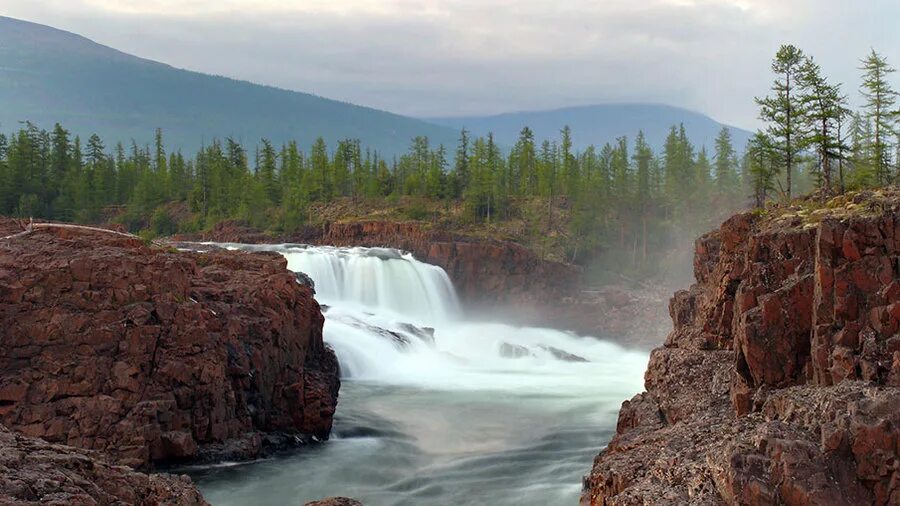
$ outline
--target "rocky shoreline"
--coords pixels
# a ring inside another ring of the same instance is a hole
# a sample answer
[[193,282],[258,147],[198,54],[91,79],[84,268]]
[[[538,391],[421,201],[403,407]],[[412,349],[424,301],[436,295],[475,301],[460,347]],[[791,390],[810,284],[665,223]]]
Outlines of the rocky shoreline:
[[68,446],[48,443],[40,439],[23,436],[0,426],[0,504],[9,505],[53,504],[62,505],[85,504],[128,504],[206,506],[206,502],[188,477],[163,474],[143,474],[128,467],[109,464],[100,453],[78,449]]
[[582,504],[595,505],[668,504],[813,505],[900,504],[900,273],[900,194],[895,190],[841,197],[815,209],[797,207],[768,214],[749,213],[733,216],[719,229],[697,240],[694,266],[697,283],[688,290],[676,293],[669,307],[675,327],[663,346],[653,351],[645,377],[647,391],[622,404],[615,437],[596,459],[585,482]]
[[[224,252],[192,253],[149,247],[138,239],[105,233],[70,229],[42,229],[0,244],[0,327],[3,331],[0,352],[0,424],[23,435],[13,436],[12,446],[51,444],[53,451],[77,456],[60,460],[82,470],[107,464],[146,470],[174,463],[254,458],[276,449],[329,437],[340,382],[336,356],[322,341],[323,316],[310,288],[300,284],[277,254]],[[127,503],[151,501],[153,489],[124,491],[140,501],[119,497]],[[124,468],[111,468],[110,475],[123,483],[139,475]],[[0,223],[0,237],[17,231],[11,220]],[[24,501],[37,489],[26,483],[19,494]],[[162,486],[168,479],[151,476],[149,483]],[[61,445],[93,451],[89,455]],[[19,490],[10,483],[3,492]],[[192,487],[179,478],[178,487]]]

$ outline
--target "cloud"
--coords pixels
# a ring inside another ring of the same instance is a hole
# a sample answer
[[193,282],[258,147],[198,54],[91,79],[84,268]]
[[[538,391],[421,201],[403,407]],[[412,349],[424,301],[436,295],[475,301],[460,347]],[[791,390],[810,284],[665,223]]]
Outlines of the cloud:
[[848,93],[856,92],[856,60],[874,45],[892,61],[900,61],[900,45],[885,22],[898,16],[900,8],[890,0],[872,0],[852,3],[841,0],[434,0],[5,0],[4,9],[11,15],[68,29],[124,51],[186,68],[265,83],[413,115],[478,114],[616,101],[662,102],[696,109],[725,121],[752,128],[757,124],[753,96],[767,93],[769,61],[780,43],[790,40],[812,53],[837,81],[848,83]]

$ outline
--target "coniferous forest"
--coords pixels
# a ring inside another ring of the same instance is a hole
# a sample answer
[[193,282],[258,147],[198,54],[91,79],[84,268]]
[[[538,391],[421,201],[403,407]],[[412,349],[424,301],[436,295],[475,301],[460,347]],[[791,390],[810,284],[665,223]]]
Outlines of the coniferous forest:
[[[673,125],[663,147],[654,150],[641,135],[573,152],[570,128],[563,128],[556,139],[537,139],[526,125],[513,146],[499,146],[490,135],[474,138],[463,129],[455,146],[432,145],[426,137],[413,138],[406,155],[387,159],[350,138],[329,147],[320,137],[305,146],[300,140],[277,146],[265,139],[248,146],[229,138],[212,141],[196,153],[168,152],[163,131],[157,130],[154,144],[109,143],[95,135],[85,139],[71,136],[63,124],[46,131],[27,121],[16,131],[0,135],[0,214],[89,223],[114,221],[150,236],[205,229],[223,220],[239,219],[254,227],[286,235],[322,219],[320,209],[338,201],[350,206],[374,202],[402,207],[406,218],[489,232],[505,232],[561,261],[585,262],[599,251],[638,272],[647,272],[682,237],[693,237],[735,210],[817,190],[826,195],[896,182],[898,158],[896,93],[889,83],[894,69],[874,50],[860,62],[859,110],[851,110],[847,90],[829,80],[817,63],[797,48],[786,44],[778,52],[771,67],[775,77],[770,95],[756,99],[766,128],[758,132],[747,146],[734,146],[727,128],[722,130],[713,146],[694,146],[683,126]],[[527,230],[508,231],[510,222]]]

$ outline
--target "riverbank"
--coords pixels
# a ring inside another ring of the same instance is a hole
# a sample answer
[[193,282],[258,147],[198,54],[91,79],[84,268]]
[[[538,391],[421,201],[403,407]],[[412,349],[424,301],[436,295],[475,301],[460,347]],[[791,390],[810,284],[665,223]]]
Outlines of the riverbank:
[[[296,275],[286,269],[285,259],[277,254],[214,252],[201,255],[148,245],[137,237],[80,228],[42,227],[0,242],[0,328],[4,334],[0,355],[0,423],[10,429],[55,444],[97,451],[107,463],[148,470],[177,463],[257,458],[276,450],[329,438],[339,385],[337,359],[322,339],[323,316],[310,288],[297,283]],[[1,220],[0,237],[22,232],[18,222]]]

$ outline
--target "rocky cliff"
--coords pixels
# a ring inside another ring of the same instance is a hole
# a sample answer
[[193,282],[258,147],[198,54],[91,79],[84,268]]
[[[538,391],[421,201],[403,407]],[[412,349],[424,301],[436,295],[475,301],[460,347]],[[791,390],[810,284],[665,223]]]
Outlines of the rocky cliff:
[[675,328],[662,347],[653,351],[645,376],[647,391],[622,404],[615,437],[595,460],[591,474],[585,477],[584,505],[666,504],[815,505],[900,504],[900,262],[900,191],[888,190],[837,198],[820,207],[811,201],[765,213],[736,215],[697,242],[694,265],[696,284],[672,298],[669,309]]
[[203,506],[208,505],[188,477],[159,474],[148,475],[137,472],[127,467],[111,465],[98,453],[55,444],[13,433],[0,425],[0,505],[36,505],[40,504],[65,505],[166,505]]
[[41,230],[0,245],[0,423],[24,435],[105,453],[112,463],[144,468],[172,461],[254,457],[270,447],[329,437],[339,384],[335,354],[322,342],[323,317],[310,289],[297,283],[281,255],[220,252],[200,254],[150,248],[139,240],[103,233],[57,229]]

